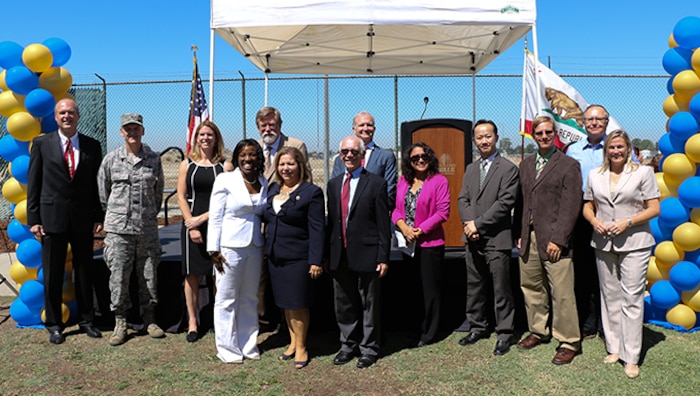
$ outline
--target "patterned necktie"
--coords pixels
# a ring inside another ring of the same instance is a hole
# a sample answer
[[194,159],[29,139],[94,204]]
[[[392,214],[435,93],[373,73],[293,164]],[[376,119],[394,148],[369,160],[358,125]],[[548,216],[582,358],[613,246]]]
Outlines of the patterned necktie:
[[352,174],[347,174],[341,190],[341,227],[344,247],[347,247],[346,226],[349,208],[350,194],[350,181],[352,177]]
[[64,153],[64,159],[66,163],[69,172],[70,178],[74,178],[73,177],[75,173],[75,163],[74,152],[70,139],[67,139],[65,152]]
[[271,163],[270,153],[271,153],[269,145],[265,145],[264,153],[265,161],[265,165],[264,163],[265,170],[266,170],[270,169]]
[[543,157],[539,157],[537,161],[536,172],[536,178],[537,180],[540,176],[547,162],[547,160]]
[[480,189],[484,189],[483,188],[487,173],[487,161],[482,159],[481,161],[480,176]]

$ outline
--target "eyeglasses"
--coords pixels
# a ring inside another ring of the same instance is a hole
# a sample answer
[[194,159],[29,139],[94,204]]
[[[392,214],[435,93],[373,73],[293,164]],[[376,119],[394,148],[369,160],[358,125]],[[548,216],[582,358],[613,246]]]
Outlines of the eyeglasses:
[[410,157],[410,161],[415,164],[422,160],[425,162],[429,162],[430,157],[426,154],[418,154],[420,155],[415,155]]
[[608,121],[608,117],[591,117],[589,118],[584,118],[584,122],[588,122],[589,123],[594,121],[601,122]]
[[545,131],[540,131],[532,133],[536,136],[542,136],[543,134],[550,135],[554,134],[554,130],[543,130]]
[[342,155],[346,156],[350,153],[354,154],[352,155],[354,156],[358,156],[360,153],[360,151],[355,149],[341,149],[340,151]]

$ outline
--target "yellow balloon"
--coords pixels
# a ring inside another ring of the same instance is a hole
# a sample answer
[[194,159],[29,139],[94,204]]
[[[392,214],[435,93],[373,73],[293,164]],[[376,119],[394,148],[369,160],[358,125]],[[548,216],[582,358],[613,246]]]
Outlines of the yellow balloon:
[[665,181],[663,176],[663,172],[658,172],[654,174],[661,194],[661,200],[662,200],[670,196],[674,196],[675,195],[672,191],[667,185]]
[[4,90],[0,95],[0,114],[8,118],[12,115],[16,113],[22,112],[26,112],[26,107],[25,109],[24,102],[25,96],[17,94],[10,90]]
[[650,289],[653,284],[660,280],[666,279],[668,272],[660,270],[656,263],[656,258],[652,256],[650,259],[648,267],[647,276],[648,285],[647,288]]
[[662,267],[669,267],[684,259],[684,251],[671,241],[663,241],[656,246],[654,253],[654,257],[656,258],[656,262],[657,266]]
[[9,133],[16,139],[20,141],[30,141],[41,133],[41,125],[38,119],[35,118],[27,112],[20,112],[12,114],[8,119],[6,126]]
[[67,92],[65,92],[61,94],[53,94],[55,101],[57,102],[63,99],[70,99],[74,101],[76,101],[75,97],[69,93]]
[[[61,307],[62,319],[63,323],[67,323],[70,317],[70,312],[69,308],[66,304],[62,304]],[[42,309],[41,314],[41,318],[42,322],[46,322],[46,316],[45,309]]]
[[700,52],[696,50],[695,50],[691,58],[691,63],[692,67],[696,73],[700,73]]
[[682,153],[674,153],[664,159],[663,166],[664,179],[667,185],[678,186],[687,178],[695,175],[696,169],[696,165],[689,157]]
[[681,110],[680,106],[679,105],[676,101],[674,95],[669,95],[664,101],[662,106],[663,110],[667,117],[671,117],[675,114],[681,111],[686,111],[688,110]]
[[5,198],[10,202],[16,204],[26,199],[27,195],[27,187],[23,184],[18,181],[13,177],[11,177],[3,184],[2,189],[2,193]]
[[678,46],[678,45],[675,41],[675,39],[672,33],[671,33],[668,40],[668,44],[669,48],[674,48]]
[[700,225],[700,208],[693,208],[690,213],[690,220],[694,223]]
[[9,89],[6,84],[5,79],[6,74],[6,70],[2,70],[0,73],[0,90],[3,91],[8,91]]
[[19,261],[14,261],[9,269],[9,273],[12,279],[17,283],[24,283],[29,280],[33,280],[37,279],[38,268],[29,268],[25,266]]
[[26,204],[26,199],[16,204],[14,211],[14,216],[20,223],[24,225],[28,225],[27,219]]
[[60,95],[66,92],[72,85],[72,76],[65,68],[59,67],[56,67],[48,69],[39,76],[39,87],[45,89],[55,95]]
[[700,134],[695,134],[688,139],[685,144],[685,153],[693,162],[700,163]]
[[700,286],[699,286],[693,290],[682,292],[681,301],[696,312],[700,312]]
[[666,314],[666,320],[670,323],[684,327],[689,330],[694,327],[697,319],[694,311],[689,307],[683,304],[679,304],[669,310]]
[[673,242],[679,247],[685,251],[692,251],[700,248],[700,225],[693,222],[686,222],[676,227],[673,233]]
[[22,54],[22,58],[23,62],[27,68],[37,73],[43,72],[49,69],[53,62],[53,55],[50,49],[44,45],[35,43],[26,46]]
[[673,79],[672,85],[675,93],[676,93],[685,97],[693,97],[696,93],[700,92],[700,77],[692,70],[683,70],[676,75]]

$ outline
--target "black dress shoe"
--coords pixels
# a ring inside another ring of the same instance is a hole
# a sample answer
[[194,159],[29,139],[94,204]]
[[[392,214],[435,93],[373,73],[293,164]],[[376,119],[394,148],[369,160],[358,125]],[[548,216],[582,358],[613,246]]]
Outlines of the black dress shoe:
[[465,337],[459,340],[459,344],[463,346],[473,344],[483,337],[478,333],[471,332]]
[[83,324],[85,325],[80,325],[80,328],[89,336],[87,337],[96,338],[101,338],[102,334],[99,329],[98,329],[92,324]]
[[64,336],[60,331],[56,330],[49,331],[50,333],[50,337],[49,339],[50,343],[55,344],[61,344],[65,341],[65,337]]
[[508,341],[504,341],[498,340],[494,349],[493,354],[497,356],[505,355],[509,350],[510,348],[510,342]]
[[362,355],[358,361],[357,366],[357,368],[367,368],[371,366],[375,363],[377,359],[376,356],[368,355]]
[[354,354],[350,352],[340,351],[336,356],[333,361],[333,364],[337,365],[341,365],[345,364],[349,362],[354,358]]

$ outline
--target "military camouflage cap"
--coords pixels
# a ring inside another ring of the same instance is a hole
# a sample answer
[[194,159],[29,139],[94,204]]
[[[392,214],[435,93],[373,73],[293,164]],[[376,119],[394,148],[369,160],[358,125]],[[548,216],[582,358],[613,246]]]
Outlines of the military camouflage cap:
[[121,125],[122,127],[128,124],[137,124],[143,126],[143,119],[142,115],[135,113],[128,113],[121,115]]

